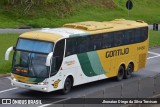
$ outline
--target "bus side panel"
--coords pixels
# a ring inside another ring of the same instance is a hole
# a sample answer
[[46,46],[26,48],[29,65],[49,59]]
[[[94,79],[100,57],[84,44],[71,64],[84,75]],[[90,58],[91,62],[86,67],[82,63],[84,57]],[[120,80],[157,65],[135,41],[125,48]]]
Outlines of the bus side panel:
[[[62,73],[62,74],[64,78],[65,79],[68,74],[73,75],[74,80],[74,84],[72,85],[78,85],[90,82],[99,80],[107,78],[104,74],[106,73],[103,71],[102,70],[98,63],[99,63],[97,58],[96,60],[96,53],[92,52],[88,52],[90,53],[84,53],[77,55],[72,55],[65,58],[64,59],[62,66],[62,69],[66,71]],[[75,68],[75,70],[72,69]],[[92,67],[94,66],[95,68]],[[97,67],[96,65],[97,63]]]
[[112,77],[114,74],[114,72],[111,72],[112,68],[111,64],[112,66],[112,62],[110,58],[106,58],[106,55],[107,49],[105,49],[97,51],[101,64],[103,68],[106,72],[106,74],[105,72],[106,77]]
[[148,39],[147,41],[140,43],[136,45],[137,54],[136,58],[137,60],[137,64],[136,65],[138,66],[135,66],[135,71],[137,71],[143,68],[145,68],[147,60],[148,52]]

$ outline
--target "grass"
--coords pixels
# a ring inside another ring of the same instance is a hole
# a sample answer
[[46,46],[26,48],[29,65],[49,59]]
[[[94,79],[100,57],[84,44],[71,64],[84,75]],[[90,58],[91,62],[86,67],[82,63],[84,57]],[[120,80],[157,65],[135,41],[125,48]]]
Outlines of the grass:
[[[20,5],[10,6],[0,6],[0,28],[14,28],[25,25],[35,27],[54,27],[61,26],[66,23],[76,22],[83,21],[91,20],[100,21],[112,20],[118,18],[122,18],[134,20],[144,20],[145,22],[152,23],[160,23],[160,11],[159,13],[160,7],[160,1],[158,0],[142,0],[140,1],[136,0],[132,0],[134,5],[133,9],[130,12],[130,16],[128,16],[128,12],[125,6],[126,0],[77,0],[72,0],[72,2],[68,2],[68,4],[64,4],[63,2],[59,3],[60,0],[59,1],[57,0],[57,5],[53,4],[47,5],[35,5],[25,14],[24,9],[25,11],[26,6]],[[107,3],[109,4],[113,4],[111,5],[107,5]],[[100,1],[102,1],[102,3],[100,3]],[[106,3],[103,3],[105,1]]]
[[150,37],[149,35],[150,43],[149,41],[149,46],[152,47],[160,46],[160,31],[156,31],[150,30],[149,33]]
[[5,61],[4,58],[6,50],[11,46],[15,46],[18,36],[18,34],[0,34],[0,39],[1,37],[0,42],[0,74],[9,73],[11,70],[11,65],[12,63],[11,62],[13,54],[13,51],[10,56],[10,60],[9,61]]
[[[0,34],[0,39],[1,37],[0,41],[1,45],[0,46],[0,74],[8,73],[11,72],[11,64],[12,64],[11,62],[13,54],[13,51],[10,56],[10,60],[9,61],[5,61],[4,58],[5,53],[8,47],[9,48],[11,46],[15,46],[18,36],[18,34]],[[160,31],[156,31],[150,30],[149,33],[150,41],[149,46],[151,47],[160,46]]]

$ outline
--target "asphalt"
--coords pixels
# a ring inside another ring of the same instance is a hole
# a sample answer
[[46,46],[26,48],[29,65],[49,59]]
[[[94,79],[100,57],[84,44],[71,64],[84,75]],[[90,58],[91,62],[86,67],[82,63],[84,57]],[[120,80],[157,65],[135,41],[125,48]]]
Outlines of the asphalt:
[[16,33],[20,34],[31,31],[40,30],[42,28],[38,28],[26,29],[14,29],[10,28],[6,28],[4,29],[0,29],[0,34],[6,34],[11,33],[15,33],[18,34]]
[[[113,78],[99,81],[82,85],[75,87],[74,87],[70,93],[66,95],[63,95],[59,92],[61,91],[50,92],[52,93],[46,93],[29,90],[20,88],[16,88],[12,86],[11,86],[9,78],[1,78],[0,81],[0,98],[32,98],[30,99],[39,98],[50,98],[45,101],[43,101],[49,105],[24,105],[22,106],[25,107],[42,107],[51,106],[51,102],[52,104],[53,102],[68,98],[76,98],[82,96],[83,96],[92,92],[94,92],[97,90],[103,89],[103,87],[110,87],[117,84],[121,84],[127,82],[136,80],[142,78],[156,75],[160,73],[160,66],[159,68],[160,62],[160,48],[156,48],[154,49],[150,49],[149,51],[147,63],[147,67],[139,72],[135,73],[134,72],[132,78],[126,80],[126,79],[123,80],[119,82],[115,81]],[[21,107],[22,105],[0,105],[2,107]]]

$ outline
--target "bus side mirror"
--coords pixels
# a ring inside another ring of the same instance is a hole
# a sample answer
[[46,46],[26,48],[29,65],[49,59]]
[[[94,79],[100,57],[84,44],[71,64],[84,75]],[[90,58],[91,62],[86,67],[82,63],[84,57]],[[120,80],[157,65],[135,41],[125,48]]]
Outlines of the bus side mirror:
[[8,61],[9,59],[10,52],[14,49],[13,45],[12,47],[8,48],[5,54],[5,60]]
[[51,59],[53,55],[53,52],[52,52],[48,54],[46,61],[46,66],[50,66],[51,64]]

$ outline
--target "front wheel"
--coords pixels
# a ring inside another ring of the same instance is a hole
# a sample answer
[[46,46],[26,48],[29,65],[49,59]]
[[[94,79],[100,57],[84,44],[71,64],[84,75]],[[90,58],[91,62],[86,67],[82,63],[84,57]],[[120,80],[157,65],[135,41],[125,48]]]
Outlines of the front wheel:
[[121,81],[122,80],[124,76],[125,68],[122,66],[120,66],[118,72],[116,79],[117,81]]
[[64,87],[62,90],[62,93],[65,94],[69,93],[71,91],[72,85],[72,80],[69,78],[68,78],[65,80]]

